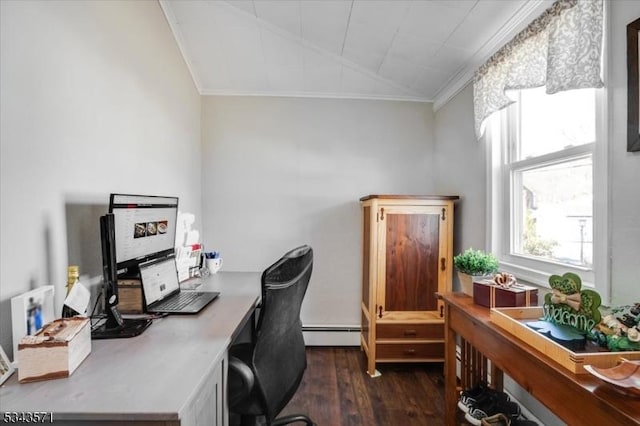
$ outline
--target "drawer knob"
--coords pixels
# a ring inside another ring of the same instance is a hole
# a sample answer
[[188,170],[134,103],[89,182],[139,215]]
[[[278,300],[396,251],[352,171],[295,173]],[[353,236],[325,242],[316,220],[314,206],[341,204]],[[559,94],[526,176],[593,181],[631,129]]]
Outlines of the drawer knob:
[[405,349],[404,352],[405,355],[415,355],[416,351],[415,349]]
[[405,330],[404,333],[405,336],[416,336],[417,334],[416,330],[408,329],[409,330]]

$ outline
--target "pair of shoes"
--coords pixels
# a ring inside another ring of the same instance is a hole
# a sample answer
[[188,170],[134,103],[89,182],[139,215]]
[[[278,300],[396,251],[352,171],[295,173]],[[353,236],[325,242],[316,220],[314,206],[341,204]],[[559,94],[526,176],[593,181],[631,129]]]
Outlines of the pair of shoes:
[[482,401],[491,397],[506,401],[509,401],[509,397],[506,393],[498,391],[488,387],[486,383],[481,381],[472,388],[461,392],[458,403],[458,408],[464,412],[465,414],[469,412],[470,408]]
[[483,400],[493,395],[498,395],[498,398],[502,398],[508,401],[509,397],[504,392],[500,392],[488,387],[486,383],[481,381],[477,383],[474,387],[461,392],[458,403],[458,408],[465,413],[468,413],[470,408],[479,401]]
[[[521,414],[519,404],[510,401],[508,396],[503,392],[492,391],[484,394],[476,400],[476,402],[470,406],[465,419],[475,426],[481,426],[482,420],[496,415],[501,414],[510,422],[505,425],[510,426]],[[497,421],[503,418],[498,417]]]
[[475,403],[477,399],[490,390],[484,382],[479,382],[473,388],[465,390],[460,393],[460,397],[457,405],[459,409],[466,413],[469,411],[469,407]]
[[484,426],[538,426],[536,422],[524,419],[513,419],[502,413],[499,413],[492,416],[481,419],[481,425]]

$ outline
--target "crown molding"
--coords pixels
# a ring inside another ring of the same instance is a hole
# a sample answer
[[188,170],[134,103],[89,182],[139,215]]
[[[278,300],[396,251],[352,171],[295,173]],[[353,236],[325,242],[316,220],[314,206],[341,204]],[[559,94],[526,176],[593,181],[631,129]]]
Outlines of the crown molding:
[[457,72],[441,90],[439,90],[434,99],[434,112],[437,111],[460,92],[472,81],[475,71],[495,53],[499,49],[537,17],[547,8],[551,6],[553,0],[530,0],[522,6],[492,38],[480,49],[476,53],[471,60],[461,70]]
[[254,91],[250,92],[221,90],[211,90],[205,89],[199,94],[202,96],[220,96],[273,97],[302,98],[327,99],[339,99],[362,100],[385,101],[410,102],[421,103],[433,103],[433,101],[419,97],[391,95],[374,95],[344,92],[346,93],[337,93],[294,92],[260,92]]

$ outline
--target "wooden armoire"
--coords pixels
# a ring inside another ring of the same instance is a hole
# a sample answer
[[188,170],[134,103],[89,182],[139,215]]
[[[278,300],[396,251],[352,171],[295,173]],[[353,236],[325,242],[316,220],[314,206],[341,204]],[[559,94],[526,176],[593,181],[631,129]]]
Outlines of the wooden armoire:
[[444,321],[443,304],[437,297],[437,293],[450,292],[452,287],[453,251],[453,216],[454,202],[459,196],[368,195],[360,199],[363,216],[363,264],[361,314],[361,345],[368,358],[367,372],[372,376],[380,375],[376,369],[376,363],[393,362],[444,362]]

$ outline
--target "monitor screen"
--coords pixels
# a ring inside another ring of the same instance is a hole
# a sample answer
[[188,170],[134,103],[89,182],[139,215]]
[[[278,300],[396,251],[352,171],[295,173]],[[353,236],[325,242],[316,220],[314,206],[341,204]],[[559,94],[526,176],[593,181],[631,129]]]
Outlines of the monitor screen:
[[118,270],[135,266],[144,261],[172,254],[174,250],[178,209],[178,197],[173,197],[115,194],[111,194],[109,211],[114,217],[116,262]]

